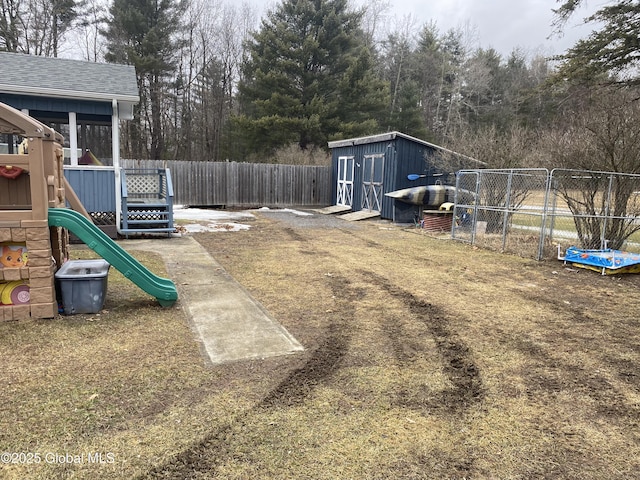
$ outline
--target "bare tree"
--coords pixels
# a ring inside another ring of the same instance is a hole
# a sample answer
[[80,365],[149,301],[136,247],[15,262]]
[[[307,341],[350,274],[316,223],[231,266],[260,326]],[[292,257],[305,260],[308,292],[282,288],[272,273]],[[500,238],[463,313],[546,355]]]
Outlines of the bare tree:
[[[448,146],[454,151],[461,152],[473,158],[475,162],[459,155],[445,154],[441,156],[444,163],[438,167],[447,171],[455,171],[461,168],[487,168],[496,170],[515,169],[537,166],[540,160],[536,147],[538,140],[537,133],[529,129],[517,126],[513,126],[506,131],[501,131],[494,125],[474,131],[465,127]],[[519,175],[512,177],[497,173],[492,176],[492,186],[482,190],[481,197],[476,199],[477,204],[484,206],[482,220],[487,222],[486,233],[501,233],[505,225],[504,210],[490,208],[508,203],[510,211],[517,210],[530,195],[532,185],[525,176]],[[510,217],[505,224],[510,225]]]
[[73,23],[77,17],[77,5],[75,0],[0,0],[0,46],[6,51],[45,56],[58,56],[60,46],[66,33],[73,27]]
[[584,172],[573,175],[570,181],[559,182],[555,187],[572,211],[579,238],[584,248],[601,248],[603,239],[607,240],[610,247],[615,249],[620,248],[629,236],[640,229],[636,220],[640,215],[640,199],[636,193],[639,182],[638,178],[614,173],[640,174],[640,105],[637,99],[640,93],[632,88],[609,88],[593,94],[586,94],[575,107],[566,111],[554,129],[548,132],[543,145],[547,146],[548,155],[554,166]]
[[220,0],[195,0],[190,3],[185,16],[186,27],[182,32],[183,45],[172,91],[166,97],[165,129],[168,133],[168,150],[175,158],[195,160],[215,161],[220,159],[224,130],[228,119],[234,108],[236,86],[240,76],[240,67],[243,60],[243,43],[257,23],[256,9],[246,2],[240,5]]
[[362,24],[366,44],[373,50],[380,41],[388,34],[385,25],[389,17],[388,13],[391,9],[391,2],[388,0],[372,0],[365,3]]
[[0,0],[0,50],[4,50],[10,52],[17,52],[21,51],[21,44],[24,28],[22,21],[22,16],[24,12],[25,8],[24,2],[20,0]]
[[104,57],[105,49],[103,40],[100,33],[105,28],[104,7],[103,1],[99,0],[84,0],[77,25],[74,31],[74,41],[79,47],[85,60],[95,62],[102,61]]

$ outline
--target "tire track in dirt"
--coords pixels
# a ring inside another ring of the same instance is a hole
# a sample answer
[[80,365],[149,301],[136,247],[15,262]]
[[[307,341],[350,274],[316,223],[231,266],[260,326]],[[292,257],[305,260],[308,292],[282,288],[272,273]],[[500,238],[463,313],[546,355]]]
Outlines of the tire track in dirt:
[[292,228],[291,227],[287,227],[283,229],[283,232],[292,240],[301,242],[305,242],[306,238]]
[[[434,340],[443,365],[443,371],[454,387],[434,395],[429,392],[407,392],[399,397],[399,403],[406,407],[438,409],[445,409],[451,412],[459,412],[467,409],[473,405],[481,402],[484,396],[484,390],[480,372],[472,357],[470,349],[459,336],[449,328],[446,314],[434,305],[418,299],[411,293],[391,283],[387,278],[369,270],[358,270],[359,274],[366,279],[363,283],[375,283],[388,294],[402,301],[416,317],[423,322]],[[419,352],[422,346],[408,338],[399,339],[403,336],[401,324],[390,324],[385,326],[397,361],[402,365],[410,362],[414,352]],[[345,235],[360,242],[366,247],[392,251],[396,254],[401,253],[356,232],[345,230],[339,230],[340,234]],[[290,228],[284,228],[289,237],[294,240],[307,243],[315,243],[313,237],[304,236]],[[345,294],[341,285],[347,280],[336,278],[334,283],[336,290],[336,296]]]
[[[514,348],[526,354],[531,359],[528,363],[527,368],[520,373],[526,380],[527,387],[526,392],[529,398],[538,400],[542,398],[553,399],[565,394],[592,398],[593,402],[592,410],[595,415],[606,418],[610,422],[616,422],[627,425],[633,421],[637,426],[640,415],[640,407],[636,404],[629,403],[624,392],[601,372],[590,370],[568,359],[562,359],[553,346],[542,348],[526,338],[510,341]],[[627,378],[618,378],[637,394],[639,387]],[[612,371],[619,372],[619,367],[614,366]]]
[[[253,408],[233,421],[207,436],[198,443],[184,450],[165,463],[138,477],[140,479],[150,478],[183,479],[199,478],[203,474],[214,478],[217,469],[226,459],[234,456],[234,446],[237,441],[237,432],[243,432],[252,428],[250,420],[253,415],[262,415],[265,411],[292,408],[300,405],[321,385],[339,369],[342,360],[348,350],[351,334],[347,327],[352,323],[349,318],[334,319],[329,325],[326,336],[309,356],[302,366],[293,370]],[[328,278],[336,303],[350,303],[362,297],[363,293],[360,289],[353,288],[348,279],[336,275]]]
[[[305,364],[292,372],[261,401],[257,408],[262,409],[289,407],[301,404],[314,390],[318,386],[340,368],[340,363],[347,352],[351,334],[348,330],[348,326],[353,323],[342,317],[339,324],[335,319],[330,323],[327,335]],[[362,291],[353,288],[349,280],[340,276],[327,277],[334,297],[338,303],[350,303],[362,296]]]
[[[452,385],[449,389],[434,391],[426,382],[416,386],[410,391],[400,386],[397,390],[394,401],[399,406],[412,409],[421,414],[443,413],[456,416],[463,422],[464,414],[472,407],[481,403],[484,399],[485,393],[479,368],[476,365],[469,347],[449,325],[447,315],[437,306],[417,298],[411,293],[393,284],[389,279],[374,272],[362,270],[358,272],[377,285],[384,292],[407,306],[409,313],[425,326],[435,343],[438,355],[441,359],[443,372]],[[384,326],[399,366],[409,366],[425,345],[404,333],[401,323],[388,321]],[[449,466],[446,478],[472,478],[475,470],[475,459],[472,452],[461,458],[446,452],[441,451],[433,454],[438,458],[437,462],[443,462]],[[410,460],[414,463],[433,464],[434,458],[423,458],[425,453],[416,453],[415,457]]]
[[[561,336],[554,340],[541,344],[539,340],[521,332],[517,338],[500,339],[512,348],[525,354],[528,362],[520,368],[519,372],[525,385],[524,394],[533,405],[542,405],[541,411],[561,410],[556,414],[560,419],[565,418],[565,425],[562,420],[553,421],[543,414],[535,420],[535,428],[544,434],[546,438],[554,439],[553,447],[539,453],[548,457],[557,467],[552,478],[572,478],[577,470],[586,463],[582,453],[582,449],[590,434],[585,425],[605,423],[616,425],[621,429],[637,431],[640,426],[640,406],[629,397],[628,388],[636,390],[630,395],[636,395],[638,390],[632,385],[616,385],[615,375],[611,380],[605,373],[584,367],[571,353],[571,347],[564,343]],[[575,404],[575,411],[579,413],[575,422],[572,417],[573,412],[565,406]]]
[[[304,363],[291,371],[252,408],[147,473],[137,478],[215,478],[219,468],[251,446],[251,441],[260,442],[260,438],[243,443],[239,439],[255,434],[254,416],[262,415],[266,412],[294,408],[303,405],[319,386],[324,385],[341,367],[348,350],[351,336],[349,326],[354,324],[354,319],[344,315],[329,322],[324,338],[318,340],[317,348],[307,354]],[[369,271],[361,271],[367,281],[351,280],[338,272],[326,277],[337,305],[335,310],[339,312],[355,312],[354,304],[366,295],[366,290],[355,286],[376,282],[386,291],[408,304],[411,313],[424,322],[434,339],[443,362],[443,369],[454,388],[431,396],[428,408],[457,414],[483,399],[482,384],[478,370],[472,360],[468,348],[447,325],[446,317],[435,306],[419,300],[409,293],[390,284],[387,279]],[[305,247],[305,252],[319,252],[340,262],[339,256],[325,250],[327,246],[310,234],[303,233],[298,229],[285,227],[280,234],[285,242],[292,241]],[[350,231],[338,229],[339,233],[352,238],[367,248],[383,249],[399,253],[394,249]],[[401,397],[396,401],[402,406],[424,411],[425,404],[417,402],[406,405]],[[467,463],[458,468],[466,475],[472,470],[473,462],[468,459]],[[410,357],[402,354],[399,347],[394,350],[403,362],[410,362]],[[418,341],[413,347],[418,353],[421,346]],[[396,335],[403,335],[398,329]]]
[[[473,359],[471,350],[459,336],[449,328],[447,317],[437,306],[416,298],[413,294],[393,284],[386,278],[371,271],[361,271],[360,273],[372,279],[391,296],[397,298],[407,305],[411,313],[424,323],[435,342],[436,347],[443,364],[443,371],[454,388],[443,391],[435,401],[430,402],[430,408],[444,408],[453,412],[459,412],[467,409],[473,405],[482,402],[484,395],[484,389],[480,371]],[[393,348],[398,352],[400,362],[406,361],[401,345],[397,345]],[[398,342],[392,337],[392,342]],[[397,336],[397,332],[390,332]],[[421,409],[424,405],[418,405]]]

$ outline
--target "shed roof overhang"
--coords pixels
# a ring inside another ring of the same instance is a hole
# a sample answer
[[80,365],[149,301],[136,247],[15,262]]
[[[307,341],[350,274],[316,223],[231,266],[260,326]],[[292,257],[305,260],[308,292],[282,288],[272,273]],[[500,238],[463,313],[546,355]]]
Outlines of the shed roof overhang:
[[334,141],[328,142],[328,146],[330,149],[375,143],[391,141],[397,138],[402,138],[428,147],[440,151],[449,153],[453,155],[465,158],[477,164],[486,165],[486,163],[432,143],[408,135],[397,131],[390,132],[374,135]]
[[397,138],[403,138],[410,141],[439,150],[447,151],[451,151],[443,147],[437,145],[403,133],[395,131],[385,133],[368,136],[328,142],[329,148],[334,148],[366,144],[382,142],[394,140]]

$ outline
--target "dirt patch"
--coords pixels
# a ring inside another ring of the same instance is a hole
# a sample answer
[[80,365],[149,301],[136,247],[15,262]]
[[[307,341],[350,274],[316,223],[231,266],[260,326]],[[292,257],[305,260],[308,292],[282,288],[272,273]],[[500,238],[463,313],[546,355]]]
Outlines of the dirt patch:
[[[328,380],[331,375],[339,369],[343,358],[348,350],[350,333],[349,318],[342,318],[343,321],[330,323],[321,343],[316,347],[302,366],[294,370],[281,382],[264,397],[257,408],[278,408],[289,407],[302,404],[312,393],[314,389]],[[350,289],[349,280],[338,277],[332,277],[330,283],[334,294],[340,294],[341,308],[348,312],[349,298],[358,297],[359,293]]]

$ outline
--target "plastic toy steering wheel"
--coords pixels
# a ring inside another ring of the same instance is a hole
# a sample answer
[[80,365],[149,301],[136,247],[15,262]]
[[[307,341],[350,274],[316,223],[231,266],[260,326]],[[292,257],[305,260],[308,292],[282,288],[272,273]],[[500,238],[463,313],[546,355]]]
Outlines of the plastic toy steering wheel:
[[0,166],[0,174],[1,176],[6,178],[13,179],[17,178],[23,171],[23,169],[19,167],[7,166]]

